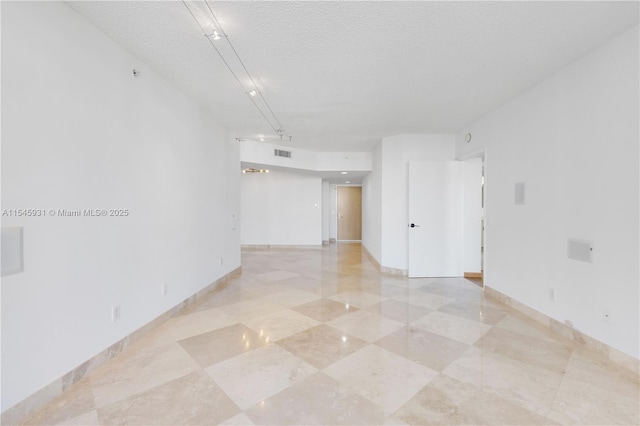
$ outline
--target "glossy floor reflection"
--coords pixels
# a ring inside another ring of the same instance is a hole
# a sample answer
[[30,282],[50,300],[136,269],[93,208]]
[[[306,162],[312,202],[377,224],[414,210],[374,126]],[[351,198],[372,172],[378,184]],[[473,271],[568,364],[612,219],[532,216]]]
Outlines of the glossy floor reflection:
[[612,424],[639,425],[638,378],[500,304],[484,297],[481,287],[464,279],[412,279],[380,274],[361,252],[360,244],[333,244],[322,249],[244,250],[242,275],[223,290],[173,318],[84,379],[27,420],[26,424],[146,424],[326,425],[341,424],[488,425]]

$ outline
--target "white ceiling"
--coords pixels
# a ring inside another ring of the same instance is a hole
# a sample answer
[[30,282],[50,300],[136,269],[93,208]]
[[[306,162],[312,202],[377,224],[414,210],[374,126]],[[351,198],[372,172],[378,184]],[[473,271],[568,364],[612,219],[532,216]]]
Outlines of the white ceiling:
[[[209,3],[230,39],[285,129],[293,138],[282,145],[322,151],[369,151],[382,137],[404,133],[448,133],[455,132],[607,40],[638,23],[638,2],[346,2],[342,1],[260,2],[216,2]],[[234,137],[274,137],[274,133],[217,55],[181,1],[81,1],[69,3],[73,8],[173,84],[205,106],[218,121],[230,129]],[[193,5],[203,11],[203,3],[193,1]]]

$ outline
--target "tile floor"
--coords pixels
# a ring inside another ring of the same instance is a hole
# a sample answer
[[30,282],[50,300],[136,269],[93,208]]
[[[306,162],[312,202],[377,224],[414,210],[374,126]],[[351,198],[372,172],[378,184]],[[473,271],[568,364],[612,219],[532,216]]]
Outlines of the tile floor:
[[84,379],[27,420],[26,424],[251,425],[317,424],[412,425],[477,424],[499,425],[570,424],[581,425],[640,424],[638,378],[490,299],[485,299],[479,286],[464,279],[410,279],[380,274],[362,253],[359,243],[326,245],[322,250],[244,250],[242,275],[223,290],[173,318]]

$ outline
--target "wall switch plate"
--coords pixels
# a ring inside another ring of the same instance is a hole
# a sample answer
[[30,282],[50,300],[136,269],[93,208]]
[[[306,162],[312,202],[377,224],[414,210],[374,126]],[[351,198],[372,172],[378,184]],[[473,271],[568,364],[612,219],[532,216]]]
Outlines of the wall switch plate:
[[163,296],[167,294],[168,289],[168,285],[165,283],[163,283],[161,287],[161,293]]
[[514,188],[514,204],[517,205],[524,205],[525,203],[525,183],[523,182],[516,182]]
[[223,266],[224,262],[224,261],[223,257],[220,257],[220,266]]
[[556,299],[555,288],[549,288],[548,291],[548,299],[551,301],[555,301]]
[[120,304],[116,304],[118,305],[113,305],[112,310],[112,322],[115,322],[119,320],[120,318],[121,313],[120,308]]

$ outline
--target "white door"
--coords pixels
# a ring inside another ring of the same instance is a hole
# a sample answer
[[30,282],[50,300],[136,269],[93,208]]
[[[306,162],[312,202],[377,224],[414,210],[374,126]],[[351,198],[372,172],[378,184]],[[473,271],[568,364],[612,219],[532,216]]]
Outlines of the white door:
[[409,227],[409,277],[449,277],[462,275],[462,265],[461,210],[462,204],[461,163],[457,161],[410,161],[409,166]]

